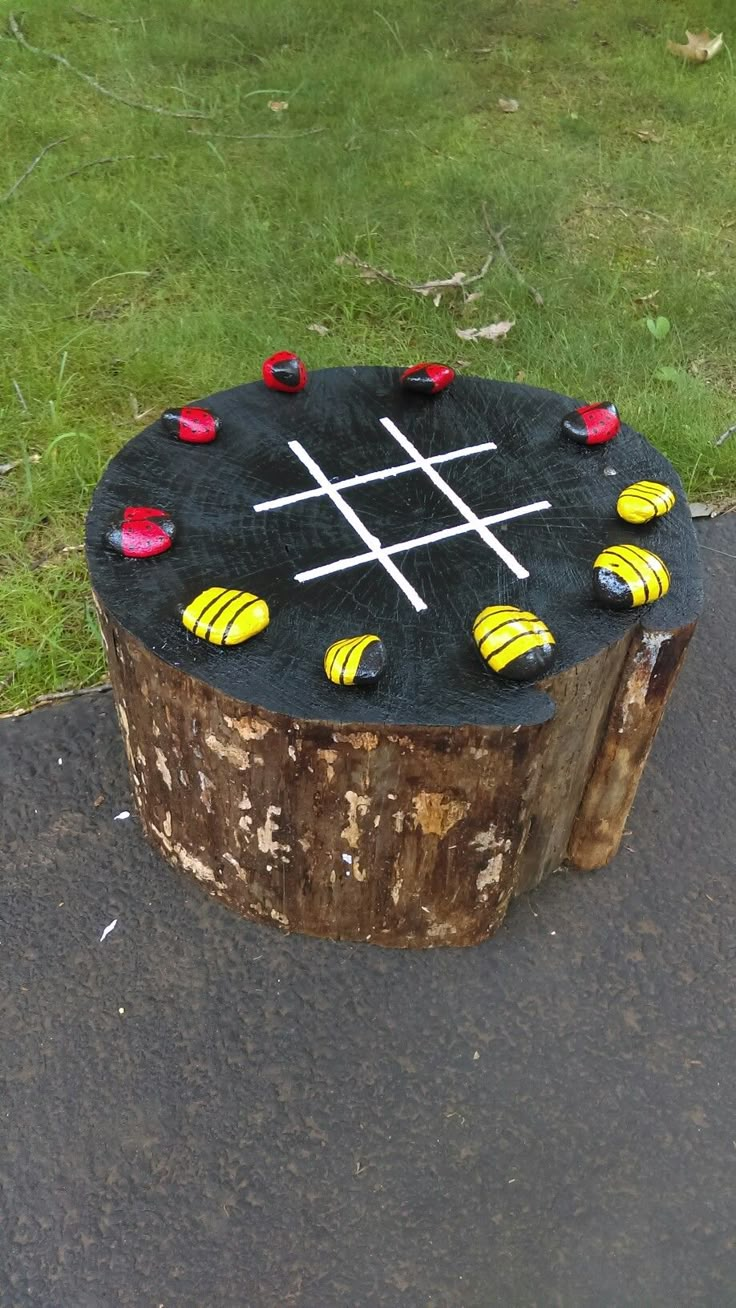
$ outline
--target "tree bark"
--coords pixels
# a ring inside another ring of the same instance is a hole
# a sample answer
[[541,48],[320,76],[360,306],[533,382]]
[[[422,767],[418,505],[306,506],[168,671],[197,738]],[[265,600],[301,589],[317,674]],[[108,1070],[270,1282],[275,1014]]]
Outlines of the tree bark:
[[551,720],[534,726],[349,726],[293,718],[242,703],[162,661],[115,620],[95,596],[141,824],[150,840],[168,858],[242,915],[310,935],[402,947],[474,944],[489,937],[501,924],[510,900],[565,864],[584,871],[603,865],[615,854],[651,743],[695,624],[665,632],[644,632],[637,626],[594,657],[539,684],[556,703]]

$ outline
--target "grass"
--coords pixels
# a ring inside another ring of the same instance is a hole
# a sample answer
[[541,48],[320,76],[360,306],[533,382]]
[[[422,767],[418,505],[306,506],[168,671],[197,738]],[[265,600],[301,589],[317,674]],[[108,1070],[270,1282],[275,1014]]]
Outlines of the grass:
[[[279,348],[293,348],[312,366],[462,358],[470,372],[544,385],[586,398],[615,397],[623,414],[671,457],[693,493],[708,497],[736,484],[736,438],[714,450],[713,439],[736,419],[733,262],[736,244],[730,160],[736,128],[736,80],[728,49],[705,67],[684,66],[664,49],[695,21],[684,5],[645,0],[576,4],[574,0],[396,1],[380,10],[339,0],[154,0],[90,0],[100,21],[56,0],[38,0],[23,11],[23,30],[30,43],[58,53],[126,99],[211,115],[206,121],[155,114],[107,99],[68,70],[6,38],[0,42],[0,98],[5,135],[0,162],[0,193],[4,194],[48,142],[63,137],[0,208],[4,273],[0,464],[19,458],[20,466],[0,479],[0,705],[9,709],[57,687],[87,684],[105,675],[81,553],[62,549],[79,543],[90,493],[108,458],[159,409],[259,375],[261,358]],[[478,270],[492,244],[482,221],[484,203],[518,270],[545,296],[542,309],[504,263],[494,261],[473,304],[433,303],[335,264],[343,251],[415,281]],[[503,342],[461,343],[454,330],[505,318],[516,322]],[[734,11],[714,0],[707,17],[717,31]],[[671,332],[656,341],[643,320],[667,316]],[[518,99],[517,113],[500,112],[498,97]],[[267,107],[270,99],[289,102],[281,114]],[[323,337],[307,330],[315,321],[330,329]]]

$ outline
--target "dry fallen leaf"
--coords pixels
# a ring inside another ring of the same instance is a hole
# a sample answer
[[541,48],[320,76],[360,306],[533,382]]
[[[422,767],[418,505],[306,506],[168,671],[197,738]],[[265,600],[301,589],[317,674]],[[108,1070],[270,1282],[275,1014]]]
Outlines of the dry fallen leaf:
[[504,337],[511,329],[515,325],[513,321],[504,320],[478,328],[456,329],[456,335],[466,341],[483,339],[494,340]]
[[502,112],[511,113],[518,111],[519,107],[519,102],[512,98],[508,98],[500,97],[497,102],[498,107]]
[[288,109],[288,102],[284,101],[277,101],[273,100],[268,102],[268,108],[272,110],[275,113],[280,113]]
[[716,515],[717,510],[714,504],[702,502],[690,502],[688,506],[689,507],[692,518],[710,518]]
[[723,33],[712,36],[709,29],[705,29],[702,33],[694,34],[686,30],[687,44],[679,44],[671,41],[667,41],[667,48],[669,52],[689,62],[702,63],[711,60],[723,47]]
[[656,290],[648,294],[633,297],[633,303],[641,305],[645,305],[654,301],[659,294],[659,290]]
[[657,136],[653,131],[645,129],[635,130],[633,134],[642,142],[652,144],[657,143],[661,143],[663,139],[661,136]]
[[321,336],[325,336],[330,331],[327,327],[319,323],[312,323],[307,326],[307,330],[315,333]]

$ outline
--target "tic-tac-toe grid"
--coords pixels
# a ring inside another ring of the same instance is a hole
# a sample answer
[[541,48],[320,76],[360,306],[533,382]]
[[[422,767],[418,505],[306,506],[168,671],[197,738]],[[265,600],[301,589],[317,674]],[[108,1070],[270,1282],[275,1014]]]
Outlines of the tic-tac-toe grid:
[[[367,549],[322,565],[297,572],[294,579],[301,583],[374,562],[379,562],[418,613],[427,609],[427,604],[417,590],[403,575],[394,560],[396,556],[471,532],[503,562],[518,579],[528,578],[529,572],[488,527],[550,508],[550,501],[542,500],[480,517],[453,488],[442,474],[439,465],[497,449],[495,442],[487,441],[425,457],[409,436],[387,416],[379,420],[383,428],[396,442],[408,459],[404,463],[333,481],[299,440],[288,441],[289,448],[314,478],[316,486],[312,489],[254,504],[254,511],[258,513],[287,508],[303,501],[323,497],[340,513]],[[372,533],[343,493],[357,487],[417,472],[423,473],[455,510],[460,521],[455,525],[388,544]]]

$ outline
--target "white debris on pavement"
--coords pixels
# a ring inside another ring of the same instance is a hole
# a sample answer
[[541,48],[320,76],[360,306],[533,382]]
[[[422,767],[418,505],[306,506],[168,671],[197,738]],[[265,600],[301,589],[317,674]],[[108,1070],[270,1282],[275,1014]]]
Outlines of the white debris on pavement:
[[100,942],[103,942],[106,938],[115,928],[118,920],[115,919],[105,927],[100,938]]
[[114,821],[123,820],[130,818],[130,813],[128,810],[124,810],[114,816]]

